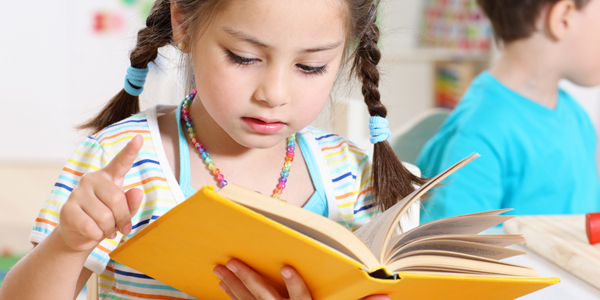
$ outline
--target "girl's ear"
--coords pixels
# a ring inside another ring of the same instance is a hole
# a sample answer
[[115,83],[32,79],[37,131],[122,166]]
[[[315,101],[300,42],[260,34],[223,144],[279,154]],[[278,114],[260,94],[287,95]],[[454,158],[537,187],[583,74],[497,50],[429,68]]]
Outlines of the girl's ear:
[[184,53],[188,51],[189,47],[186,42],[185,38],[187,31],[184,25],[184,21],[183,15],[174,0],[170,2],[171,19],[171,23],[173,34],[173,40],[175,44]]
[[575,2],[572,0],[561,0],[550,6],[546,15],[547,19],[547,30],[552,39],[558,41],[563,40],[569,30],[573,26],[572,22],[577,12],[577,8]]

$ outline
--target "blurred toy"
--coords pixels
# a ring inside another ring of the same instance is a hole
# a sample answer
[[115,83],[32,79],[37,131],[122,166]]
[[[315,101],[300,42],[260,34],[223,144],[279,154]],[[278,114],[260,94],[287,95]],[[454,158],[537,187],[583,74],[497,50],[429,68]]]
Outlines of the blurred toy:
[[594,244],[600,243],[600,212],[595,212],[597,213],[590,213],[586,214],[586,231],[589,242],[593,245]]

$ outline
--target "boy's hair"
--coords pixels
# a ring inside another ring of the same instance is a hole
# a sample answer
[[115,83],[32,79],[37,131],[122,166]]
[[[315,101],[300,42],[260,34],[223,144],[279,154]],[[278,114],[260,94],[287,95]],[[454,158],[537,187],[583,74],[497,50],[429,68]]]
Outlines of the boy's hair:
[[[535,23],[539,17],[543,9],[560,1],[561,0],[477,0],[477,2],[489,19],[494,30],[494,34],[497,40],[507,43],[520,39],[529,37],[535,30]],[[573,0],[578,10],[582,8],[591,0]]]
[[[378,47],[379,31],[376,23],[379,0],[341,0],[342,8],[346,16],[345,25],[347,33],[344,62],[352,61],[351,73],[357,76],[362,81],[362,93],[370,115],[386,118],[387,110],[380,100],[379,85],[379,72],[377,66],[382,56]],[[226,2],[225,0],[156,0],[146,21],[146,27],[138,32],[137,43],[130,55],[131,67],[144,68],[157,58],[159,48],[169,45],[175,46],[171,24],[171,14],[170,5],[173,1],[181,13],[182,24],[187,30],[184,42],[188,45],[193,45],[193,41],[209,23]],[[382,209],[386,209],[414,191],[416,185],[422,185],[425,180],[413,174],[404,167],[387,141],[374,144],[373,167],[373,194],[377,206]],[[139,112],[139,98],[121,90],[103,109],[96,117],[81,125],[79,129],[90,129],[96,133],[105,127]],[[193,83],[192,71],[188,71],[188,87]]]

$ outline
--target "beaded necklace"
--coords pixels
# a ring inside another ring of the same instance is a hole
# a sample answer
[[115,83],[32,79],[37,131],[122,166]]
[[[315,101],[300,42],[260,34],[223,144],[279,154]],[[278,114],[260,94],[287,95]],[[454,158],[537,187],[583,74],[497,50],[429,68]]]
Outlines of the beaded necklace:
[[[193,145],[199,152],[202,158],[210,171],[214,176],[220,187],[224,187],[229,183],[225,180],[224,176],[216,166],[206,149],[197,139],[189,113],[189,107],[198,92],[195,90],[183,100],[181,111],[181,117],[185,123],[189,137]],[[272,197],[284,201],[286,201],[281,199],[281,195],[286,186],[287,181],[295,152],[295,134],[293,134],[287,138],[288,143],[284,166],[276,188],[273,192]]]

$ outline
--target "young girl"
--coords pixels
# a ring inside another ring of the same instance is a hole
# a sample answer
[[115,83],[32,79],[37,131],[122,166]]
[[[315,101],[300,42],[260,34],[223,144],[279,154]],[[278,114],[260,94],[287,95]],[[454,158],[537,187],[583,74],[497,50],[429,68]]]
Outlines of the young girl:
[[[0,299],[74,299],[93,271],[99,275],[100,299],[191,299],[187,295],[109,259],[108,252],[205,185],[211,184],[221,187],[232,182],[305,208],[355,229],[369,221],[370,217],[411,192],[422,180],[406,170],[385,141],[388,136],[385,107],[379,101],[377,64],[381,56],[377,45],[379,32],[375,22],[378,0],[337,0],[243,1],[157,0],[133,51],[124,90],[114,97],[98,116],[83,126],[95,133],[83,141],[65,167],[35,224],[31,239],[37,246],[11,270],[0,289]],[[362,81],[362,90],[371,118],[372,141],[375,145],[373,166],[362,150],[339,136],[308,127],[326,103],[340,67],[351,60],[351,69]],[[187,59],[190,76],[190,93],[179,107],[161,106],[139,113],[138,96],[142,91],[149,64],[157,57],[159,48],[175,44]],[[282,299],[263,278],[240,261],[231,259],[225,266],[216,266],[213,273],[222,280],[218,285],[233,299]],[[283,267],[281,273],[292,299],[310,299],[310,293],[300,275],[290,267]]]

